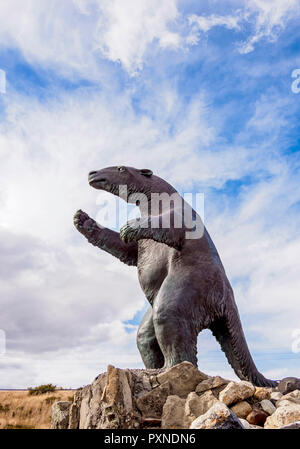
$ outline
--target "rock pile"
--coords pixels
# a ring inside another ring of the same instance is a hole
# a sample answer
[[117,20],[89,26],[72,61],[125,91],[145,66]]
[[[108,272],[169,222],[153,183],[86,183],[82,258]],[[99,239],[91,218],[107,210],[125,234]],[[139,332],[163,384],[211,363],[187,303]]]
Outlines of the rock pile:
[[52,416],[52,428],[85,429],[138,429],[142,428],[153,429],[227,429],[231,428],[254,429],[300,428],[300,380],[295,378],[284,378],[276,388],[268,388],[256,387],[247,381],[233,382],[218,376],[212,377],[203,373],[188,362],[183,362],[167,370],[138,370],[120,369],[109,365],[106,373],[100,374],[92,384],[78,390],[75,394],[73,402],[58,402],[53,405]]

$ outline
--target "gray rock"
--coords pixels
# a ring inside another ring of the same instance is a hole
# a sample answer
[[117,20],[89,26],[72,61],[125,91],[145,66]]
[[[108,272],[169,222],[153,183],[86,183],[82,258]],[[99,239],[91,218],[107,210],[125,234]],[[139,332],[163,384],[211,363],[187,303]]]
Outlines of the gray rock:
[[253,409],[251,413],[246,418],[249,423],[253,425],[264,426],[265,423],[267,418],[268,418],[268,414],[264,411],[259,409]]
[[167,380],[166,382],[141,396],[136,400],[136,404],[141,413],[144,418],[156,418],[160,419],[163,411],[163,407],[167,399],[171,392],[170,384]]
[[194,392],[189,393],[186,400],[185,405],[185,426],[188,428],[193,421],[199,416],[205,414],[214,404],[218,402],[210,389],[200,396]]
[[[154,388],[159,385],[155,380],[157,376],[152,372],[158,372],[161,370],[144,370],[132,369],[130,370],[132,381],[132,395],[135,397],[139,397],[146,393],[146,392],[150,391]],[[153,380],[153,385],[152,383]]]
[[300,390],[300,379],[295,377],[286,377],[280,381],[277,387],[278,391],[282,393],[284,395],[295,390]]
[[71,403],[70,401],[61,401],[54,403],[52,407],[51,428],[54,429],[67,429],[69,424],[69,414]]
[[[87,429],[92,428],[91,424],[92,416],[92,411],[91,411],[89,406],[92,396],[91,385],[88,385],[81,389],[81,395],[80,393],[81,398],[79,404],[79,408],[78,412],[79,416],[79,428],[82,429]],[[100,404],[101,396],[99,398],[99,407],[100,409]],[[99,414],[100,416],[101,412],[99,409]]]
[[79,409],[79,429],[93,429],[102,428],[107,429],[126,428],[130,428],[134,427],[137,418],[134,407],[131,389],[133,385],[131,373],[129,370],[122,370],[109,365],[107,369],[107,373],[102,374],[96,378],[94,382],[90,385],[85,387],[81,390],[81,397]]
[[[151,383],[151,378],[155,378],[163,370],[119,369],[109,365],[106,372],[97,376],[93,383],[82,388],[77,391],[70,409],[69,429],[97,429],[138,428],[147,426],[154,422],[158,422],[155,413],[150,413],[150,404],[152,397],[153,412],[158,409],[158,402],[162,403],[170,392],[170,388],[166,393],[165,386],[159,389],[159,394],[153,390]],[[137,405],[138,402],[147,416],[143,416]],[[153,399],[157,395],[156,400]]]
[[246,401],[242,401],[237,403],[231,407],[230,408],[233,412],[239,418],[244,418],[244,419],[251,413],[252,409],[251,405],[247,402]]
[[295,422],[291,424],[281,427],[279,428],[282,429],[300,429],[300,421],[296,421],[298,422]]
[[272,415],[276,410],[276,408],[273,403],[270,400],[266,399],[265,399],[260,402],[262,408],[268,415]]
[[[107,374],[106,383],[101,398],[100,409],[102,409],[102,415],[101,419],[96,415],[93,416],[92,424],[93,428],[105,428],[109,429],[122,428],[129,428],[133,425],[132,420],[134,414],[131,388],[132,382],[130,370],[122,370],[109,365],[107,369]],[[95,410],[99,408],[99,397],[94,394],[91,403],[91,407],[93,407],[93,399],[95,399]]]
[[300,404],[300,390],[295,390],[283,396],[277,401],[276,406],[277,407],[279,407],[285,404],[288,405],[288,403]]
[[255,388],[250,382],[244,381],[239,382],[230,382],[225,388],[219,395],[219,400],[225,404],[230,405],[248,398],[252,396],[255,392]]
[[165,403],[163,407],[162,420],[161,427],[164,429],[183,429],[185,425],[184,420],[185,422],[184,411],[185,403],[185,399],[181,398],[176,395],[170,395]]
[[274,403],[275,403],[281,399],[283,395],[282,393],[274,391],[274,392],[271,393],[271,399],[273,402]]
[[209,409],[205,414],[200,416],[193,421],[189,429],[243,429],[243,425],[234,413],[222,402],[219,401]]
[[216,377],[209,377],[198,384],[195,391],[199,394],[208,390],[213,390],[211,389],[217,388],[224,385],[224,388],[231,381],[227,380],[226,380],[219,376],[214,376]]
[[280,428],[287,425],[292,424],[300,420],[300,404],[296,404],[289,401],[285,401],[285,403],[281,404],[272,415],[268,417],[265,423],[264,427],[268,429],[273,429]]
[[79,428],[79,424],[80,418],[79,413],[81,401],[81,390],[77,390],[75,393],[74,397],[73,402],[71,405],[69,415],[69,424],[68,428],[71,429],[77,429]]
[[260,401],[266,399],[270,399],[271,397],[272,390],[271,388],[261,387],[256,387],[254,394],[254,398]]
[[207,378],[208,376],[197,369],[192,363],[186,361],[172,367],[169,369],[157,375],[157,381],[161,384],[167,381],[169,381],[174,395],[178,395],[180,397],[186,397],[190,392],[195,390],[196,386],[203,380]]

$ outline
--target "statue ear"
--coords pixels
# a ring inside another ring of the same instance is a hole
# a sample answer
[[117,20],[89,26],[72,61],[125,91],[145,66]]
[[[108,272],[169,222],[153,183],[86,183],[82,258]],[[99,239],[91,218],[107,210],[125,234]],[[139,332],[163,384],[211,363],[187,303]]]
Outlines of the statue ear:
[[140,174],[145,175],[143,176],[151,177],[153,173],[150,169],[140,169]]

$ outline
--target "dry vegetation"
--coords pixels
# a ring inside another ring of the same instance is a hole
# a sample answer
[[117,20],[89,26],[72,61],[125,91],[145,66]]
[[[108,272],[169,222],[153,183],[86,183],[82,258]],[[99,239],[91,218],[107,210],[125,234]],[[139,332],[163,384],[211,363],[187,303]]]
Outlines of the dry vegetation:
[[57,390],[53,392],[37,395],[29,395],[29,391],[25,391],[0,391],[0,429],[18,428],[23,429],[25,428],[44,429],[50,428],[51,418],[51,412],[52,404],[57,401],[73,401],[74,391],[70,390]]

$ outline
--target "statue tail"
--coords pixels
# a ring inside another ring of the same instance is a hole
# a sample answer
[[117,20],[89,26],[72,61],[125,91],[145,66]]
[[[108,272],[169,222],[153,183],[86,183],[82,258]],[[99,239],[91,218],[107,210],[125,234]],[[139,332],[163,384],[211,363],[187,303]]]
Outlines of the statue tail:
[[242,380],[248,380],[256,386],[265,387],[277,387],[277,382],[266,378],[258,371],[253,360],[248,347],[244,334],[238,311],[236,305],[234,304],[235,308],[233,310],[225,311],[225,316],[217,320],[210,326],[211,331],[221,345],[221,347],[225,354],[229,363],[238,377]]

